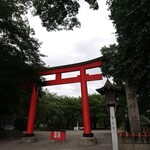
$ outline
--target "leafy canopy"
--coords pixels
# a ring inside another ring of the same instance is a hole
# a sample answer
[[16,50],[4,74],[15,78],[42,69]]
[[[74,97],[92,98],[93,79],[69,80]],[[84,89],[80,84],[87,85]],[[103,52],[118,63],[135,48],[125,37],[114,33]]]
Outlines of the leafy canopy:
[[[23,105],[23,102],[21,101],[22,93],[20,86],[23,82],[36,82],[40,80],[37,72],[44,64],[41,59],[42,55],[39,50],[41,44],[37,39],[33,38],[34,30],[30,26],[28,21],[27,14],[29,10],[33,12],[33,15],[38,15],[42,21],[42,25],[49,31],[53,31],[65,29],[66,30],[71,30],[75,27],[79,27],[80,23],[76,15],[78,14],[80,5],[78,0],[29,0],[23,1],[25,0],[0,0],[0,84],[0,105],[1,115],[6,114],[12,114],[12,116],[17,113],[20,105],[20,101]],[[86,0],[89,4],[91,8],[95,10],[98,9],[98,4],[96,0]]]
[[[111,12],[110,17],[116,29],[116,33],[118,45],[110,45],[110,47],[106,47],[102,48],[102,52],[104,55],[106,67],[104,70],[106,75],[107,73],[110,75],[123,82],[126,78],[130,83],[136,90],[139,97],[140,102],[143,104],[147,104],[150,96],[150,48],[149,44],[150,38],[150,3],[146,0],[135,0],[137,1],[129,0],[107,0],[107,3]],[[148,109],[149,106],[147,105],[145,109]],[[111,63],[107,65],[107,61]]]
[[[50,0],[52,1],[44,0],[33,0],[34,14],[39,16],[42,22],[42,25],[49,31],[66,29],[64,30],[71,30],[75,27],[79,27],[80,25],[80,23],[77,17],[75,16],[77,15],[79,11],[80,5],[78,0]],[[91,8],[95,10],[98,9],[98,5],[97,0],[84,0],[89,3],[90,7]]]

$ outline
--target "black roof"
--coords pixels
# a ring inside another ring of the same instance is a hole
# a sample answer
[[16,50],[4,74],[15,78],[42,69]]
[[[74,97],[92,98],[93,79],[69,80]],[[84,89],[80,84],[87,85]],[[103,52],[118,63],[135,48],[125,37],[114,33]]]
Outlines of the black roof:
[[105,82],[104,86],[98,89],[95,90],[100,93],[102,95],[106,94],[105,93],[104,94],[105,90],[107,90],[111,89],[115,91],[119,91],[122,89],[120,87],[116,86],[116,85],[111,83],[109,80],[108,78],[106,82]]

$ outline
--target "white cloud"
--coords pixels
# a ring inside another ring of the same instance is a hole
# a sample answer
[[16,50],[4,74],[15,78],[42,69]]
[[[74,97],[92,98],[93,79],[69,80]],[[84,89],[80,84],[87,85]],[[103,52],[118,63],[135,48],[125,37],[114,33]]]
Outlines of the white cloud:
[[[41,47],[41,53],[42,53],[48,56],[47,57],[43,59],[46,63],[47,65],[52,66],[56,66],[75,63],[86,61],[101,56],[100,49],[102,47],[106,45],[107,46],[116,42],[116,39],[114,34],[115,30],[113,27],[112,22],[110,21],[108,16],[109,12],[107,11],[106,0],[98,0],[99,4],[100,7],[98,11],[96,11],[90,10],[88,4],[86,4],[83,0],[79,2],[82,4],[78,17],[81,22],[81,28],[76,29],[72,31],[47,32],[46,29],[41,26],[40,21],[38,17],[33,17],[29,16],[30,23],[33,28],[35,29],[36,34],[35,36],[43,43]],[[80,96],[80,84],[71,84],[67,85],[63,85],[47,87],[50,91],[51,92],[57,93],[60,95],[76,96]],[[99,81],[89,82],[88,85],[88,89],[89,93],[93,93],[95,89],[101,87],[104,83],[104,79],[103,81]]]

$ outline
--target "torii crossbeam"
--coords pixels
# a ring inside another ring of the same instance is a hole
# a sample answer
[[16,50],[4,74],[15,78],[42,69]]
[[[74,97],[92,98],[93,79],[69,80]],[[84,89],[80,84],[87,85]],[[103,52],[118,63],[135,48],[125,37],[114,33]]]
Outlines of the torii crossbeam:
[[[88,96],[87,85],[87,81],[100,80],[102,80],[102,76],[101,72],[97,74],[87,74],[86,71],[87,69],[91,69],[99,67],[103,66],[102,65],[102,57],[100,57],[89,61],[73,64],[49,68],[48,70],[39,72],[39,75],[43,76],[48,75],[55,75],[55,79],[44,81],[42,82],[40,86],[48,86],[64,84],[75,83],[79,82],[81,86],[82,104],[82,111],[83,121],[84,131],[83,136],[88,137],[92,137],[93,135],[91,132],[90,114],[89,107]],[[37,90],[37,85],[35,84],[33,84],[32,89],[32,94],[31,98],[29,114],[27,128],[26,134],[30,136],[34,135],[33,133],[35,116],[37,101],[37,95],[38,97]],[[80,73],[80,75],[75,76],[77,77],[62,78],[62,74],[65,73],[70,73],[75,71],[79,71]]]

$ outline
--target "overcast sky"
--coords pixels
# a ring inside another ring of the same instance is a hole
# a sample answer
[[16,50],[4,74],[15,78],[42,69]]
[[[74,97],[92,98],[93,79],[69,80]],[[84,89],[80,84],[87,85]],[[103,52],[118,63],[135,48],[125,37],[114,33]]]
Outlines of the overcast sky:
[[[99,11],[94,11],[89,9],[89,5],[83,0],[80,0],[81,7],[79,12],[78,17],[81,22],[81,28],[74,29],[73,31],[67,31],[47,32],[41,25],[40,19],[38,17],[34,17],[30,16],[29,19],[31,25],[34,29],[36,33],[35,37],[39,39],[43,43],[40,49],[40,53],[47,55],[47,57],[43,59],[47,66],[51,66],[49,67],[64,65],[75,63],[82,62],[96,58],[101,56],[100,49],[104,46],[108,46],[116,42],[115,34],[115,30],[112,23],[109,19],[109,12],[107,11],[106,0],[98,0],[99,4]],[[53,86],[45,87],[51,92],[56,93],[59,95],[76,96],[81,96],[80,87],[79,82],[74,84],[69,84]],[[99,88],[104,85],[105,79],[98,81],[92,81],[88,82],[88,94],[96,93],[95,89]],[[99,73],[100,71],[99,69],[95,69],[87,73]],[[49,80],[54,77],[48,77]]]

